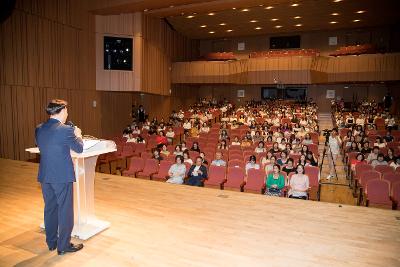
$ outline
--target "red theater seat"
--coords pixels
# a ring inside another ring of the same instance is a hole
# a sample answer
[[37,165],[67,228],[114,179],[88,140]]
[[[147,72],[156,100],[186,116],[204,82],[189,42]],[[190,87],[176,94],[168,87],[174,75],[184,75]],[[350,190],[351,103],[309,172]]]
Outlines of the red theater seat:
[[231,167],[229,168],[228,169],[227,176],[227,180],[225,184],[223,185],[224,189],[231,189],[238,190],[242,191],[244,183],[244,179],[245,175],[243,168]]
[[165,160],[162,160],[160,163],[159,167],[158,172],[150,176],[152,180],[160,181],[164,181],[166,180],[168,176],[168,172],[172,164],[173,166],[174,162]]
[[392,202],[390,199],[390,185],[389,181],[384,180],[373,179],[371,180],[367,181],[365,190],[366,196],[366,205],[369,206],[374,206],[387,208],[392,209]]
[[204,183],[205,187],[216,187],[221,189],[222,187],[222,185],[226,179],[226,167],[222,166],[215,166],[213,165],[209,167],[208,178]]
[[136,174],[136,177],[141,178],[150,179],[151,175],[152,175],[158,172],[159,165],[158,160],[154,159],[146,159],[144,166],[143,171],[141,171]]
[[144,166],[144,159],[138,157],[134,157],[130,159],[130,164],[128,168],[128,169],[123,171],[122,174],[124,176],[136,177],[136,173],[142,171]]
[[265,186],[265,182],[266,176],[264,170],[250,169],[248,171],[245,187],[244,185],[244,191],[246,192],[250,192],[263,193]]

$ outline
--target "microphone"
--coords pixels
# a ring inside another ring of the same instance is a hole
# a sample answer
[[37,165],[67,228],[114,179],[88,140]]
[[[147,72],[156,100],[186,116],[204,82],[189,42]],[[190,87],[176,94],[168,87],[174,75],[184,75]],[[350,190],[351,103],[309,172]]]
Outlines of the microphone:
[[70,126],[74,128],[75,126],[73,122],[72,121],[68,121],[64,124]]

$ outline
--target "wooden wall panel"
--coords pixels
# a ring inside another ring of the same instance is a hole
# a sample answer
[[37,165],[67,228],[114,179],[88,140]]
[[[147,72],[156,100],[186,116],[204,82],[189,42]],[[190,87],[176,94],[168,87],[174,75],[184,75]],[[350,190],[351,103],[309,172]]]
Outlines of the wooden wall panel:
[[203,61],[187,62],[177,62],[172,64],[172,83],[179,84],[274,84],[276,80],[284,84],[304,84],[321,83],[354,82],[385,81],[400,80],[400,54],[394,53],[390,54],[381,54],[339,57],[326,57],[322,56],[314,57],[286,57],[266,58],[244,59],[238,61],[224,62]]

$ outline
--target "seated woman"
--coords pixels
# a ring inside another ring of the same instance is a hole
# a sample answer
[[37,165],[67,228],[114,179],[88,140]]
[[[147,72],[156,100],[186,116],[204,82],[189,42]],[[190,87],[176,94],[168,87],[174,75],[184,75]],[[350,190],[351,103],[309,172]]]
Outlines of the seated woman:
[[288,158],[287,162],[286,163],[282,169],[282,171],[286,173],[288,176],[289,174],[290,173],[295,171],[294,163],[294,160],[292,158]]
[[270,159],[273,155],[271,151],[267,151],[267,152],[266,156],[262,157],[260,161],[262,167],[264,168],[266,164],[269,164],[270,163]]
[[302,142],[303,145],[306,145],[313,144],[313,142],[309,133],[307,133],[307,135],[306,133]]
[[350,164],[351,170],[354,171],[355,171],[355,166],[360,163],[364,162],[365,158],[364,154],[360,153],[358,154],[357,154],[356,158],[352,159],[351,158]]
[[175,132],[174,132],[172,127],[169,127],[167,132],[166,135],[167,139],[169,144],[172,144],[173,142],[173,140],[175,136]]
[[202,164],[203,160],[201,157],[197,157],[196,160],[195,164],[191,166],[188,172],[188,179],[186,183],[187,185],[196,186],[203,186],[203,184],[204,180],[208,178],[207,173],[207,168]]
[[160,150],[157,148],[153,150],[153,154],[152,158],[155,159],[156,159],[160,162],[162,159],[163,161],[163,158],[160,153]]
[[379,165],[388,165],[388,163],[389,162],[385,161],[384,156],[382,153],[379,153],[377,157],[377,159],[372,160],[371,164],[374,168]]
[[264,146],[264,142],[263,141],[259,141],[258,144],[258,145],[255,149],[255,153],[261,153],[266,152],[266,150]]
[[304,166],[308,165],[308,163],[306,159],[306,155],[305,154],[301,154],[299,159],[298,161],[298,165],[302,165]]
[[180,155],[182,156],[183,154],[182,149],[180,145],[176,145],[175,148],[174,152],[173,153],[175,156]]
[[203,133],[208,133],[210,130],[210,128],[206,122],[205,121],[202,125],[201,129],[200,127],[200,132]]
[[156,140],[157,145],[164,144],[168,144],[168,140],[166,136],[165,135],[164,131],[160,131],[155,140]]
[[184,179],[186,172],[186,167],[184,163],[182,162],[184,161],[183,156],[179,155],[178,154],[175,158],[175,162],[177,162],[171,166],[168,172],[169,179],[165,182],[176,184],[183,184]]
[[229,137],[227,132],[224,128],[224,130],[221,130],[221,133],[219,137],[219,140],[225,140],[229,138],[227,137]]
[[385,162],[386,160],[389,164],[396,161],[397,157],[395,156],[393,148],[389,148],[387,152],[387,155],[385,157]]
[[351,152],[358,152],[360,151],[357,143],[355,142],[353,142],[349,145],[351,146],[346,148],[346,152],[350,153]]
[[277,142],[274,142],[272,147],[270,151],[274,154],[277,153],[281,152],[280,151],[279,146]]
[[241,146],[244,147],[248,147],[252,145],[251,138],[250,138],[246,136],[242,142]]
[[318,163],[315,157],[314,158],[314,154],[310,151],[306,154],[306,161],[308,165],[313,166],[318,166]]
[[274,196],[281,196],[282,194],[282,189],[283,189],[285,185],[285,181],[284,177],[280,172],[280,165],[276,163],[273,167],[273,172],[268,174],[266,180],[266,188],[265,195]]
[[377,137],[376,139],[376,143],[375,141],[374,146],[376,146],[380,148],[386,147],[386,141],[380,137]]
[[218,144],[217,148],[221,150],[228,150],[228,147],[227,142],[224,138],[224,140],[220,140],[222,141]]
[[289,198],[293,198],[302,199],[306,200],[308,196],[307,192],[309,187],[309,177],[305,174],[303,165],[299,164],[296,168],[296,172],[290,179],[289,186],[289,190],[288,194]]
[[280,155],[280,157],[277,161],[277,165],[278,164],[281,166],[285,165],[287,162],[287,153],[284,151],[282,151]]
[[208,165],[208,161],[206,160],[206,156],[204,152],[200,152],[199,155],[203,160],[203,165]]
[[192,146],[190,150],[191,151],[196,151],[196,152],[200,153],[200,149],[198,143],[199,142],[193,142]]
[[256,163],[256,157],[253,155],[251,155],[249,159],[249,162],[246,164],[245,169],[247,175],[249,169],[260,169],[260,165]]
[[240,140],[239,140],[238,136],[235,136],[233,142],[232,140],[231,145],[236,145],[240,146],[241,144]]
[[273,167],[276,163],[276,158],[275,156],[271,156],[270,161],[269,163],[265,165],[264,169],[266,173],[267,174],[274,169],[273,168]]
[[189,163],[191,166],[193,163],[193,162],[189,155],[189,153],[187,150],[183,152],[184,163]]
[[163,144],[162,144],[160,153],[163,157],[167,157],[171,154],[170,153],[167,148],[167,145]]

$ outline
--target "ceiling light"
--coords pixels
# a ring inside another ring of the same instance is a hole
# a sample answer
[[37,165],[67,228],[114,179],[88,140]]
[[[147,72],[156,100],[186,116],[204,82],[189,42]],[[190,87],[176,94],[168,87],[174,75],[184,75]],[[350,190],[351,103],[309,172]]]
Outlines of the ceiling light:
[[280,25],[276,25],[275,28],[279,28],[284,27]]
[[300,19],[302,17],[300,16],[296,16],[292,18],[296,19]]
[[254,23],[258,22],[258,20],[251,20],[250,23]]
[[360,22],[362,20],[358,19],[354,19],[353,22]]
[[232,29],[228,29],[228,30],[225,31],[227,32],[232,32],[233,30]]
[[273,18],[273,19],[270,20],[272,21],[278,21],[278,19],[277,18]]
[[172,8],[175,7],[173,6],[175,5],[172,5],[168,7]]
[[300,5],[297,3],[295,3],[290,5],[293,7],[296,7]]
[[343,0],[334,0],[333,2],[338,3],[336,2],[341,2]]
[[253,29],[257,30],[261,30],[263,28],[261,27],[257,27]]
[[202,25],[199,27],[203,28],[207,27],[207,25]]
[[355,13],[359,14],[362,14],[366,12],[365,10],[360,10]]
[[234,7],[231,9],[236,10],[236,8]]
[[334,21],[330,21],[330,24],[336,24],[338,22]]
[[263,9],[265,9],[269,10],[275,8],[272,6],[268,6]]
[[216,32],[212,31],[209,31],[210,34],[214,34]]
[[297,27],[301,27],[303,25],[301,24],[296,24],[295,26]]
[[209,16],[212,16],[216,14],[213,12],[208,13]]
[[261,7],[265,5],[261,4],[259,6]]
[[244,12],[248,12],[250,10],[246,8],[245,8],[240,11]]
[[340,14],[338,13],[331,13],[332,16],[338,16]]
[[146,7],[146,9],[144,9],[144,12],[148,12],[149,11]]
[[194,15],[189,15],[185,18],[190,18],[188,19],[194,18]]
[[225,23],[220,23],[219,25],[221,26],[225,26],[227,24]]

